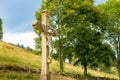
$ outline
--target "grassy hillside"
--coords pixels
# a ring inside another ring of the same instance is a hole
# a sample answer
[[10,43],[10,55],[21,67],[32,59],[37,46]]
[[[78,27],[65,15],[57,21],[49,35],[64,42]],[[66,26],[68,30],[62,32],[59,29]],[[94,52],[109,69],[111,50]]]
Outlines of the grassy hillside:
[[[12,66],[16,65],[20,67],[28,67],[36,69],[41,69],[41,56],[35,55],[24,50],[19,48],[3,42],[0,42],[0,65],[12,65]],[[17,71],[19,72],[11,71],[5,71],[1,70],[0,73],[0,77],[3,77],[1,78],[0,79],[1,80],[39,80],[39,76],[41,75],[33,73],[31,74],[27,72],[21,72]],[[83,71],[82,67],[75,67],[69,64],[65,64],[65,73],[69,73],[80,74],[81,76],[83,75]],[[118,76],[110,74],[105,73],[103,72],[99,72],[89,69],[88,68],[88,72],[91,76],[98,77],[102,77],[111,78],[118,79]],[[58,62],[53,60],[52,64],[50,64],[50,68],[51,72],[58,72],[59,70],[59,66]],[[56,76],[52,75],[52,80],[75,80],[75,79],[68,77],[57,75]]]

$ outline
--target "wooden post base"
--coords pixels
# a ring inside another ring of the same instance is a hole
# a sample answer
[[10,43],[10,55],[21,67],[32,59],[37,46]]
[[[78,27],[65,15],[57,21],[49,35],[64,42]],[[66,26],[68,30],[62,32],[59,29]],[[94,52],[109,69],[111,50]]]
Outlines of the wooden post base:
[[41,80],[50,80],[51,78],[51,72],[48,73],[50,74],[42,74],[41,72],[40,79]]

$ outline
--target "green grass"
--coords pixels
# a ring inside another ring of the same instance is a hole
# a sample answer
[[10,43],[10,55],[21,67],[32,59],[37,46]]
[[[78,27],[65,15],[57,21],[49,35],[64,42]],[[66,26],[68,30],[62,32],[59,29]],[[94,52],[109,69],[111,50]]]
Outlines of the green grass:
[[[40,74],[29,73],[21,72],[17,72],[9,71],[11,72],[5,71],[0,71],[0,80],[40,80]],[[68,77],[61,76],[55,75],[57,76],[51,76],[51,80],[76,80]]]
[[[31,53],[27,52],[27,51],[14,46],[8,44],[3,42],[0,42],[0,65],[15,65],[23,67],[29,67],[37,69],[41,69],[41,56],[35,55]],[[20,73],[18,74],[17,72],[13,72],[1,74],[3,72],[0,72],[0,76],[1,77],[0,79],[4,80],[37,80],[39,79],[39,75],[38,74]],[[77,67],[76,65],[76,67],[69,64],[65,64],[65,69],[64,69],[66,73],[71,73],[80,74],[82,77],[83,73],[83,68],[81,67]],[[88,73],[92,76],[99,77],[104,77],[118,79],[118,76],[116,75],[108,74],[103,72],[99,72],[91,69],[88,69]],[[58,61],[54,61],[53,59],[53,61],[50,65],[50,71],[53,72],[59,71],[59,66]],[[75,80],[71,78],[70,79],[68,78],[69,77],[57,76],[55,79],[55,75],[52,79],[53,80],[67,80],[67,77],[68,79],[69,80]],[[1,75],[3,75],[3,77],[2,77]],[[22,77],[23,79],[20,78]],[[9,79],[6,78],[11,78]],[[17,79],[16,78],[17,76]],[[7,79],[4,79],[5,78]],[[27,79],[28,78],[30,79]]]
[[[41,61],[41,57],[27,52],[25,52],[25,50],[12,46],[5,43],[0,43],[0,64],[6,64],[11,65],[16,64],[14,65],[24,66],[37,68],[41,68],[41,64],[40,66],[41,62],[40,59]],[[6,48],[5,45],[10,47],[14,48],[14,50],[12,49]]]
[[0,71],[0,80],[39,80],[39,75],[27,73],[19,72],[14,72],[12,71],[8,72],[7,70],[7,72],[3,71]]

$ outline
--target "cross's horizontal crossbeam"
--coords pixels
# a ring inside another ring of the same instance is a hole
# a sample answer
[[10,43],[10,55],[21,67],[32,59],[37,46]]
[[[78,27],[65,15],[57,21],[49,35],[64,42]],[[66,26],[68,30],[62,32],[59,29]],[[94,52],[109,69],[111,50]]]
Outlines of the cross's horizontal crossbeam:
[[33,27],[38,30],[42,32],[44,31],[43,27],[44,27],[43,23],[42,25],[40,21],[34,21],[32,24]]
[[52,36],[56,36],[56,31],[50,28],[47,29],[49,30],[46,30],[44,29],[45,25],[44,25],[39,21],[34,21],[32,24],[33,27],[38,30],[42,32],[43,32],[43,31]]

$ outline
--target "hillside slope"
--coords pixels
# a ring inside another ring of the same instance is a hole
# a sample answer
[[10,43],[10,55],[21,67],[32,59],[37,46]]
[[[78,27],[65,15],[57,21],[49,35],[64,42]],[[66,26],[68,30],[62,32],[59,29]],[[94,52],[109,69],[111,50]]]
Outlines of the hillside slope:
[[[16,65],[22,67],[28,67],[36,69],[41,69],[41,56],[35,55],[24,50],[9,44],[2,42],[0,42],[0,65],[14,65],[12,66]],[[65,64],[65,72],[67,73],[78,74],[83,75],[83,69],[80,67],[75,67],[69,64]],[[88,73],[92,75],[92,76],[101,77],[111,78],[118,79],[118,76],[110,74],[104,73],[105,72],[100,72],[89,69],[88,68]],[[58,62],[53,60],[52,64],[50,64],[50,68],[51,72],[58,72],[59,70],[59,66]],[[66,78],[61,80],[74,80],[76,79],[66,77],[58,76],[55,80],[60,80],[60,78],[58,77],[64,78]],[[16,74],[17,76],[17,73],[13,73]],[[37,75],[38,77],[40,76],[38,75]],[[7,75],[6,73],[5,75]],[[9,73],[8,75],[10,75]],[[24,74],[23,76],[25,76]],[[55,79],[51,79],[53,80]]]

